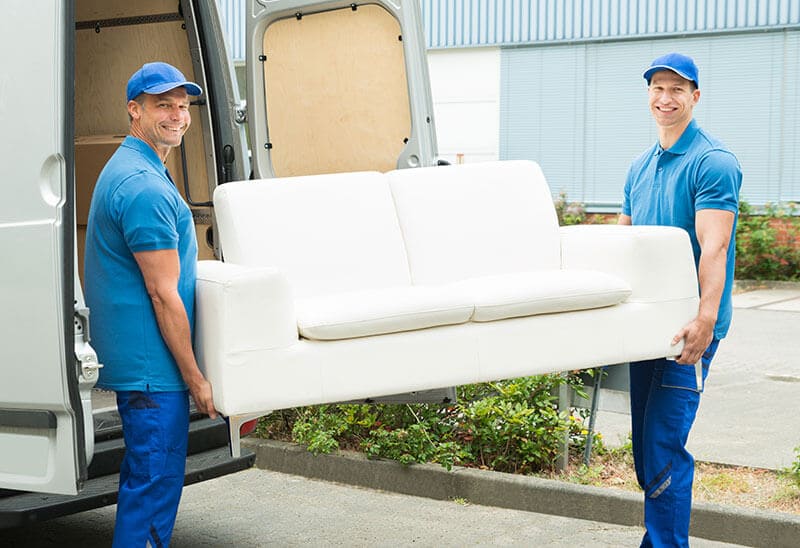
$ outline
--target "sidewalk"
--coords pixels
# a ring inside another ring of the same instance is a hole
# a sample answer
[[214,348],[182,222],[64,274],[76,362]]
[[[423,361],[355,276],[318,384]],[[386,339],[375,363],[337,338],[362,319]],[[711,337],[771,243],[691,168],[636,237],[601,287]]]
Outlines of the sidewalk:
[[[734,313],[730,332],[720,345],[708,378],[696,421],[690,436],[688,447],[697,460],[758,468],[780,469],[790,465],[795,459],[794,447],[800,446],[798,422],[800,415],[800,284],[782,283],[754,289],[745,287],[734,296]],[[606,443],[613,446],[625,441],[630,430],[629,415],[602,411],[597,416],[596,430],[602,433]]]

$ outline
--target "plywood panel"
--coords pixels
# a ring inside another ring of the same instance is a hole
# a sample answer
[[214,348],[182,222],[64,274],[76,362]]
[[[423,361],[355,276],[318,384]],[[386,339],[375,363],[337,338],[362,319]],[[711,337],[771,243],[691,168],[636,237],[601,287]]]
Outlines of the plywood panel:
[[390,13],[377,5],[365,5],[354,11],[349,8],[276,21],[267,28],[264,37],[264,51],[267,57],[264,67],[267,113],[273,170],[279,176],[367,170],[387,171],[393,169],[411,131],[410,111],[400,24]]
[[157,14],[174,13],[178,12],[178,0],[137,0],[133,1],[127,0],[123,1],[105,0],[79,0],[76,4],[76,21],[79,22],[128,17]]
[[[179,22],[141,24],[106,28],[97,33],[93,29],[76,31],[75,118],[75,133],[85,139],[92,137],[102,140],[112,135],[128,134],[129,124],[126,107],[125,89],[130,75],[144,63],[158,60],[167,62],[177,67],[190,79],[195,80],[186,32]],[[191,107],[192,125],[184,137],[187,167],[192,198],[198,202],[209,201],[207,164],[199,108]],[[168,168],[183,196],[184,190],[180,153],[176,148],[167,158]],[[125,11],[124,16],[130,16],[132,12]],[[78,186],[78,195],[84,187]]]

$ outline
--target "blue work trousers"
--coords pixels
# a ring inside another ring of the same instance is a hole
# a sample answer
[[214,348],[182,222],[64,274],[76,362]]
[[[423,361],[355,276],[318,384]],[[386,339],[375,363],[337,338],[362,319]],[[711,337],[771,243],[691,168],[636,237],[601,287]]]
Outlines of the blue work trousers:
[[137,548],[147,546],[164,547],[169,545],[183,488],[189,425],[189,400],[187,391],[163,392],[119,391],[117,395],[117,403],[122,422],[126,449],[120,472],[120,480],[113,543],[113,547]]
[[633,453],[637,479],[644,492],[644,521],[646,530],[641,547],[688,547],[694,471],[694,457],[685,449],[689,432],[694,421],[708,371],[719,342],[715,338],[702,356],[702,378],[698,380],[695,365],[682,365],[672,360],[660,359],[630,363],[630,385]]

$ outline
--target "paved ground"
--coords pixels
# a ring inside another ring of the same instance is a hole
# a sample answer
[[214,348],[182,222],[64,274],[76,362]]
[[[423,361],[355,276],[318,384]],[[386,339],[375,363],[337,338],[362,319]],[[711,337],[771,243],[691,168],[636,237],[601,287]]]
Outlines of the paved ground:
[[[790,286],[780,288],[749,291],[735,295],[733,322],[728,336],[721,344],[709,375],[697,419],[689,440],[689,449],[698,460],[765,468],[780,469],[795,461],[794,447],[800,446],[800,295],[800,286]],[[630,429],[628,415],[600,411],[597,421],[597,429],[611,445],[626,438]]]
[[[557,547],[607,547],[638,546],[643,529],[521,511],[437,500],[359,488],[255,469],[190,486],[185,489],[171,548],[333,546],[360,547],[478,547],[482,546]],[[0,530],[0,547],[9,548],[79,547],[94,548],[110,546],[113,532],[114,506],[12,530]],[[737,545],[692,538],[692,548],[711,548]]]
[[[602,547],[638,545],[642,528],[495,507],[438,500],[349,486],[256,469],[235,474],[186,488],[172,547],[233,546],[237,547],[276,546],[582,546]],[[701,460],[778,469],[794,461],[793,447],[800,445],[797,423],[800,407],[800,286],[744,292],[736,296],[733,328],[717,354],[690,442],[691,451]],[[0,546],[40,547],[51,546],[109,546],[112,531],[114,506],[10,531],[0,531]],[[629,429],[627,415],[601,412],[597,426],[609,442],[626,436]],[[692,547],[739,546],[695,538]],[[791,532],[798,529],[797,520],[775,525]],[[592,493],[579,496],[592,501]]]

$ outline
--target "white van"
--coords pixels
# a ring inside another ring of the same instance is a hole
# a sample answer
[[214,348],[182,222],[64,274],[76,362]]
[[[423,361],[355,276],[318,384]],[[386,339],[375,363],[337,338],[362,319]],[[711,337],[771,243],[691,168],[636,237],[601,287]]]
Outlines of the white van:
[[[418,1],[372,0],[368,2],[288,0],[247,0],[247,110],[240,100],[215,0],[4,0],[0,29],[0,147],[2,151],[0,217],[0,346],[3,356],[0,389],[0,527],[8,527],[115,503],[119,462],[124,451],[113,395],[93,390],[103,358],[91,349],[91,311],[84,306],[81,274],[88,207],[97,174],[128,131],[124,89],[129,75],[145,62],[159,60],[172,63],[206,91],[191,104],[193,123],[180,149],[171,152],[167,166],[194,215],[201,259],[214,258],[212,191],[227,181],[278,176],[429,166],[437,164],[432,108]],[[225,423],[193,416],[186,483],[208,479],[252,465],[252,454],[230,457]],[[332,55],[348,55],[350,71],[327,71]]]

